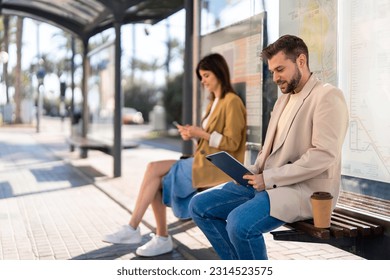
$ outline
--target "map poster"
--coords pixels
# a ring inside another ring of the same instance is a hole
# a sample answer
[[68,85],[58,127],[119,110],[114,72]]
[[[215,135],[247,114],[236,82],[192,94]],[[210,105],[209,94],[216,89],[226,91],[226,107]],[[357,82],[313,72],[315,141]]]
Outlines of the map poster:
[[[224,56],[229,66],[233,86],[245,103],[247,111],[247,143],[261,144],[262,140],[262,119],[263,115],[262,88],[262,70],[263,64],[260,56],[263,46],[263,24],[264,14],[262,13],[250,18],[201,37],[201,55],[203,56],[211,52],[217,52]],[[206,101],[206,98],[201,99]]]
[[340,49],[342,60],[340,64],[340,72],[346,75],[342,81],[342,88],[345,93],[350,112],[350,126],[346,139],[343,154],[343,174],[350,176],[383,182],[390,183],[390,116],[389,112],[390,104],[390,91],[389,87],[390,67],[390,18],[388,14],[390,7],[390,2],[386,0],[377,0],[367,1],[350,0],[343,1],[341,7],[343,11],[344,23],[341,27],[348,41],[344,39]]

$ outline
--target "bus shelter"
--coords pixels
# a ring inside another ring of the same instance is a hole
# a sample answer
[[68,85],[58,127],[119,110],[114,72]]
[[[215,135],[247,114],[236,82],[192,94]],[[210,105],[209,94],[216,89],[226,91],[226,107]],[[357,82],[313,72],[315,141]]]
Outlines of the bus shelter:
[[[121,26],[125,24],[132,24],[143,23],[154,24],[168,17],[181,9],[186,8],[186,48],[185,68],[191,70],[184,73],[191,73],[192,66],[191,51],[191,41],[187,39],[191,37],[193,1],[187,0],[119,0],[115,1],[109,0],[1,0],[0,5],[0,12],[4,15],[13,15],[25,17],[52,24],[71,33],[83,42],[83,71],[82,88],[83,100],[80,135],[86,139],[89,124],[88,109],[88,85],[87,81],[88,65],[87,60],[89,38],[109,28],[114,28],[115,32],[114,53],[114,99],[113,144],[111,148],[111,153],[114,159],[113,173],[115,177],[121,177],[121,152],[122,148],[121,131],[121,110],[122,106],[121,79]],[[191,89],[191,75],[187,74],[184,79],[184,86]],[[191,112],[187,112],[185,122],[191,123]],[[73,120],[74,108],[71,105],[71,116]],[[74,82],[72,78],[72,97],[74,88]],[[188,94],[192,95],[190,90],[185,90]],[[72,68],[74,71],[74,65],[72,60]],[[191,97],[186,99],[191,101]],[[188,106],[183,108],[192,108]]]

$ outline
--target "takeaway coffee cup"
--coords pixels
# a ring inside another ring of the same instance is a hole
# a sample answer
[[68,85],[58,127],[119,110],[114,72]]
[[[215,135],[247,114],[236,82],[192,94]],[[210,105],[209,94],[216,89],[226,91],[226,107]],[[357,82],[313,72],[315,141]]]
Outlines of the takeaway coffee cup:
[[314,192],[311,197],[312,213],[313,214],[314,226],[318,228],[328,228],[330,227],[330,223],[332,210],[332,201],[333,197],[330,193],[326,192]]

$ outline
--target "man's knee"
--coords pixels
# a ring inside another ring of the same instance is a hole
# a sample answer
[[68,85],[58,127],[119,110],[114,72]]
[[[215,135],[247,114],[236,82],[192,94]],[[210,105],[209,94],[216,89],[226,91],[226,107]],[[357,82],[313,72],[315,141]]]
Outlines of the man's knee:
[[226,229],[230,237],[235,237],[244,238],[246,239],[251,233],[251,232],[253,225],[245,223],[245,219],[239,214],[236,214],[234,210],[228,215],[227,220],[227,222]]
[[226,222],[226,229],[228,233],[229,236],[237,236],[241,230],[238,229],[238,227],[241,227],[241,224],[235,219],[230,215],[229,215]]

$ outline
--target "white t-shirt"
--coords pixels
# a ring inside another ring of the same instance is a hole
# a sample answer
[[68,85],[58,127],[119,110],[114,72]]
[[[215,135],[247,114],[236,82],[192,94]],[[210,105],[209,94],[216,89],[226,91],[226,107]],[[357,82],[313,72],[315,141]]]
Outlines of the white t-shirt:
[[274,140],[274,142],[281,137],[282,132],[286,125],[289,120],[291,119],[292,115],[292,111],[295,106],[296,102],[297,102],[299,93],[295,93],[297,94],[291,94],[288,102],[282,113],[278,122],[276,133]]
[[[211,133],[209,141],[209,146],[211,147],[218,148],[222,139],[223,135],[215,131]],[[215,98],[211,107],[210,112],[207,117],[203,120],[202,124],[202,128],[205,129],[206,129],[209,119],[215,109],[216,106],[219,100],[219,98]]]

